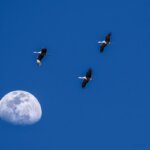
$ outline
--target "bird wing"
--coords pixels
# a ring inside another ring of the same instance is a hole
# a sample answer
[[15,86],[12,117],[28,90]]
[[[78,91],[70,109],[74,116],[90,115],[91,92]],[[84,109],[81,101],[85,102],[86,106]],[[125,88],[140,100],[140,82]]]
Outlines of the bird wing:
[[47,51],[46,47],[45,49],[44,47],[41,51],[42,54],[45,55],[46,55]]
[[82,82],[82,88],[84,88],[88,82],[87,78],[86,80],[85,78]]
[[37,59],[41,61],[43,59],[44,55],[42,53],[38,55]]
[[39,54],[37,59],[41,61],[46,54],[47,53],[47,49],[45,48],[44,47],[41,51],[41,53]]
[[87,71],[86,76],[86,78],[91,78],[92,73],[92,69],[91,68]]
[[107,44],[103,43],[100,45],[100,52],[103,52],[106,45]]
[[111,33],[110,33],[105,37],[105,41],[108,43],[110,40]]

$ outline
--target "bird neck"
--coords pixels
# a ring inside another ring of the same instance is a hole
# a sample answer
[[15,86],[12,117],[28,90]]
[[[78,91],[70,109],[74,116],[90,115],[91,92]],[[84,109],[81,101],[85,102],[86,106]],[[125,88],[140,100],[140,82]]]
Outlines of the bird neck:
[[84,77],[79,77],[77,78],[84,80],[82,79],[86,79],[85,75]]

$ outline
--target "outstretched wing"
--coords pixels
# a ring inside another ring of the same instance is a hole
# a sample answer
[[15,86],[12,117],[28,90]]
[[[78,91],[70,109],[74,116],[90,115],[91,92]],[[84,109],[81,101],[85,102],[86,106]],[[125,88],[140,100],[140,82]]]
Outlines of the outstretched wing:
[[111,33],[109,33],[105,38],[105,40],[107,43],[111,41],[110,40]]
[[44,47],[41,51],[41,53],[39,54],[37,59],[41,61],[46,54],[47,53],[47,49],[45,48]]
[[44,47],[41,51],[42,54],[45,55],[46,55],[47,51],[46,47],[45,49]]
[[85,78],[82,82],[82,88],[84,88],[88,82],[87,78],[86,80]]
[[91,78],[92,73],[92,69],[91,68],[87,71],[86,76],[87,79]]
[[40,54],[39,54],[37,58],[37,60],[41,61],[43,59],[44,55]]
[[103,52],[106,45],[107,44],[103,43],[100,45],[100,52]]

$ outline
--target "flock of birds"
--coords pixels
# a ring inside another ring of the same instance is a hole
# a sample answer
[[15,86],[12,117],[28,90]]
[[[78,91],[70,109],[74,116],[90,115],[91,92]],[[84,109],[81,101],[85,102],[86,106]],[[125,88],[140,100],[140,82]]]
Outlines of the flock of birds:
[[[83,80],[82,83],[82,88],[85,88],[87,83],[91,80],[92,80],[92,70],[90,67],[86,73],[86,75],[82,77],[77,77],[82,80]],[[100,44],[100,51],[101,53],[104,52],[104,48],[109,44],[110,44],[110,41],[111,33],[108,33],[105,38],[106,39],[102,41],[98,41],[98,44]],[[33,52],[36,54],[38,54],[36,61],[39,66],[41,65],[41,62],[44,57],[47,53],[47,49],[46,48],[42,48],[41,51],[37,52]]]

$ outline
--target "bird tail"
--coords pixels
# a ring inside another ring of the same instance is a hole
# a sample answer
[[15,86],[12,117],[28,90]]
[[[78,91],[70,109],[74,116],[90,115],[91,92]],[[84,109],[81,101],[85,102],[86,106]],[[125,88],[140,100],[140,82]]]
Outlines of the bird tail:
[[37,58],[37,63],[40,67],[42,65],[40,60],[38,59]]

